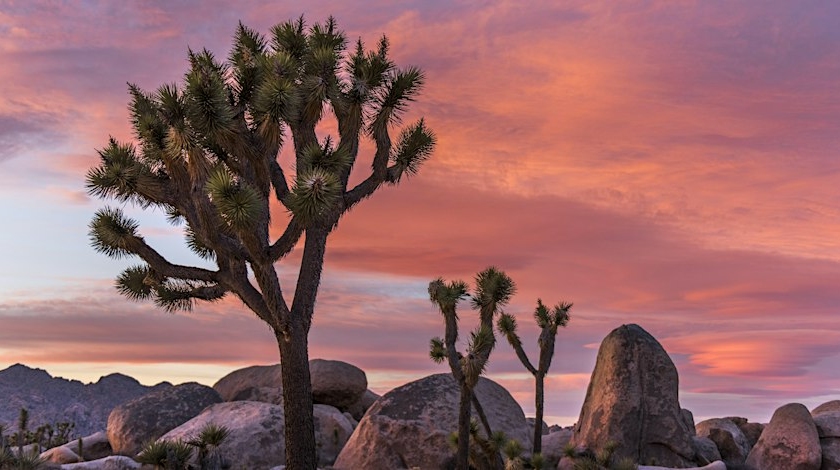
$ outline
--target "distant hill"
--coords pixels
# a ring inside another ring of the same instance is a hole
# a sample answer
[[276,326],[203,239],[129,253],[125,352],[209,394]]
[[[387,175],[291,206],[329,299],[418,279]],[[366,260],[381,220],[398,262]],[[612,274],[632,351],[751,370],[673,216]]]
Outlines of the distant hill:
[[171,383],[163,382],[154,386],[144,386],[132,377],[116,373],[102,377],[95,383],[84,384],[77,380],[70,380],[59,377],[53,377],[44,370],[31,368],[21,364],[16,364],[0,372],[0,423],[7,424],[9,432],[15,432],[21,407],[29,410],[29,428],[33,430],[43,424],[66,421],[75,422],[74,436],[81,437],[105,429],[109,413],[115,406],[161,388],[171,387]]

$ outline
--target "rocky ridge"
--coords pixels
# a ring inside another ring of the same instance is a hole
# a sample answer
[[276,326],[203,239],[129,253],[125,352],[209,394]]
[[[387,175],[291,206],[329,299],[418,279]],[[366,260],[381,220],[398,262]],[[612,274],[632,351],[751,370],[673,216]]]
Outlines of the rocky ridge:
[[16,364],[0,372],[0,416],[0,423],[5,424],[9,430],[15,428],[21,408],[26,408],[29,412],[29,428],[34,429],[43,424],[52,424],[65,421],[75,423],[74,436],[85,436],[104,429],[111,410],[116,406],[154,391],[171,387],[171,383],[163,382],[154,386],[144,386],[135,379],[126,375],[115,373],[100,378],[97,382],[85,384],[80,381],[54,377],[42,369],[31,368],[21,364]]

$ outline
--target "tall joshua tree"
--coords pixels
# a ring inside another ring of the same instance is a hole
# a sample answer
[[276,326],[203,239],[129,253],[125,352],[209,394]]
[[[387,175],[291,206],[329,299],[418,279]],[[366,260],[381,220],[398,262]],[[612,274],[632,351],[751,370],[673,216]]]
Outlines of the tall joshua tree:
[[497,326],[500,332],[505,336],[524,366],[535,378],[535,404],[536,412],[533,442],[533,454],[541,453],[542,426],[544,409],[544,380],[552,361],[555,347],[555,341],[558,328],[567,326],[569,319],[569,312],[573,303],[562,302],[549,309],[538,299],[534,315],[537,324],[541,330],[538,340],[540,352],[538,366],[534,367],[523,349],[521,340],[516,331],[517,327],[516,320],[512,315],[503,312],[498,319]]
[[494,317],[501,307],[509,301],[515,291],[515,284],[503,271],[490,267],[476,275],[476,289],[472,299],[473,306],[479,310],[480,323],[477,329],[471,333],[466,355],[457,352],[458,326],[457,303],[468,296],[466,283],[462,281],[452,281],[448,283],[440,278],[431,282],[428,289],[431,301],[438,306],[444,318],[445,324],[445,338],[432,338],[430,345],[430,356],[437,364],[447,360],[454,377],[460,386],[459,418],[458,423],[458,447],[456,455],[456,469],[461,470],[469,470],[469,446],[471,411],[474,395],[474,389],[480,376],[484,371],[496,341],[492,326]]
[[[138,230],[138,223],[126,217],[120,208],[107,207],[98,211],[89,225],[93,248],[112,257],[138,256],[143,262],[124,271],[116,280],[118,290],[132,300],[150,299],[167,311],[190,310],[195,301],[217,301],[228,295],[236,296],[273,330],[280,350],[285,411],[287,469],[316,469],[316,459],[308,353],[308,338],[329,235],[346,212],[384,185],[394,185],[417,171],[433,150],[435,138],[422,119],[403,127],[395,143],[390,133],[422,87],[425,77],[418,67],[397,68],[389,57],[389,41],[383,36],[373,50],[366,50],[360,39],[351,50],[333,18],[307,28],[302,18],[274,26],[268,38],[239,23],[228,60],[218,61],[210,51],[189,51],[189,69],[181,85],[166,84],[151,93],[129,84],[131,118],[138,145],[111,140],[99,153],[102,162],[86,174],[89,194],[166,212],[173,223],[183,223],[187,246],[198,255],[215,263],[212,269],[174,264],[149,245]],[[275,267],[301,240],[305,239],[293,298],[288,303]],[[362,138],[372,141],[371,169],[359,184],[349,185],[350,173],[359,157]],[[318,139],[315,126],[329,113],[337,120],[338,136]],[[294,148],[294,178],[279,164],[278,156],[286,140]],[[281,217],[272,218],[271,209],[289,211],[288,224],[273,231]]]

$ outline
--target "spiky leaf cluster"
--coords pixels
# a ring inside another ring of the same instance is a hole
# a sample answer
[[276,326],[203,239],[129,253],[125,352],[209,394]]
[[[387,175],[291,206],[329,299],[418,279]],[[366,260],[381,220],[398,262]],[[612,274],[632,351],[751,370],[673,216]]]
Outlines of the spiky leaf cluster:
[[494,267],[490,267],[476,275],[475,281],[476,285],[476,291],[472,298],[473,307],[481,311],[482,321],[486,323],[489,321],[492,325],[492,317],[496,312],[498,307],[502,306],[508,303],[513,295],[516,291],[516,286],[512,279],[502,271]]
[[89,225],[89,236],[93,247],[98,251],[114,258],[121,258],[133,254],[132,247],[138,237],[137,232],[139,224],[135,221],[126,217],[121,209],[107,207],[97,211]]
[[439,364],[446,360],[447,354],[446,348],[442,339],[438,337],[430,339],[430,357],[434,362]]
[[434,133],[426,127],[425,122],[422,118],[416,123],[405,128],[400,135],[398,143],[392,154],[391,158],[397,173],[395,182],[399,182],[403,175],[410,176],[418,173],[421,165],[429,158],[436,144],[437,139]]
[[441,309],[442,313],[450,310],[454,310],[457,302],[467,296],[467,284],[463,281],[451,281],[447,284],[441,277],[429,283],[428,291],[431,301]]
[[540,328],[552,328],[553,332],[559,327],[563,327],[567,326],[570,316],[569,311],[574,304],[567,302],[561,302],[557,304],[551,309],[545,306],[539,298],[538,305],[534,313],[535,320]]
[[260,217],[262,209],[262,198],[255,188],[241,180],[236,178],[221,165],[210,176],[207,182],[207,189],[214,205],[223,219],[230,227],[240,230],[246,230],[252,228]]

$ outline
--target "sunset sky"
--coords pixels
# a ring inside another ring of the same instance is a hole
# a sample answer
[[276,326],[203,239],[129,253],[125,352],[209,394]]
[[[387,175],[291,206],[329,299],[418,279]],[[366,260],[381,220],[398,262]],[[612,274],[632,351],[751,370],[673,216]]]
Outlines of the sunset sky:
[[[333,14],[348,37],[372,44],[385,33],[397,64],[425,69],[427,85],[406,120],[423,116],[438,135],[438,149],[417,177],[383,190],[348,214],[328,243],[327,260],[310,341],[310,356],[346,360],[366,370],[372,389],[380,393],[426,374],[448,371],[428,360],[428,339],[443,334],[443,321],[425,292],[434,277],[469,280],[489,264],[505,270],[518,284],[518,293],[506,311],[518,316],[523,340],[534,357],[537,332],[531,317],[536,302],[574,301],[570,326],[561,331],[547,389],[547,422],[570,424],[577,419],[600,340],[621,323],[638,323],[661,341],[680,371],[681,402],[699,418],[733,415],[766,422],[776,407],[793,401],[811,406],[840,397],[840,32],[840,3],[831,1],[437,1],[293,2],[227,1],[61,2],[0,0],[0,361],[0,370],[17,362],[88,382],[118,370],[146,383],[196,381],[210,384],[237,367],[278,362],[279,354],[270,330],[235,299],[174,315],[119,297],[112,281],[132,260],[112,260],[90,248],[86,224],[105,202],[87,197],[83,177],[110,135],[131,141],[126,81],[150,89],[183,79],[188,46],[226,57],[238,20],[266,34],[272,25],[303,14],[310,24]],[[492,354],[488,376],[506,386],[532,415],[533,382],[504,341]],[[167,225],[162,214],[129,209],[149,242],[178,262],[195,262],[178,228]],[[280,264],[283,282],[293,284],[296,265]],[[461,311],[465,331],[475,316],[464,302]]]

